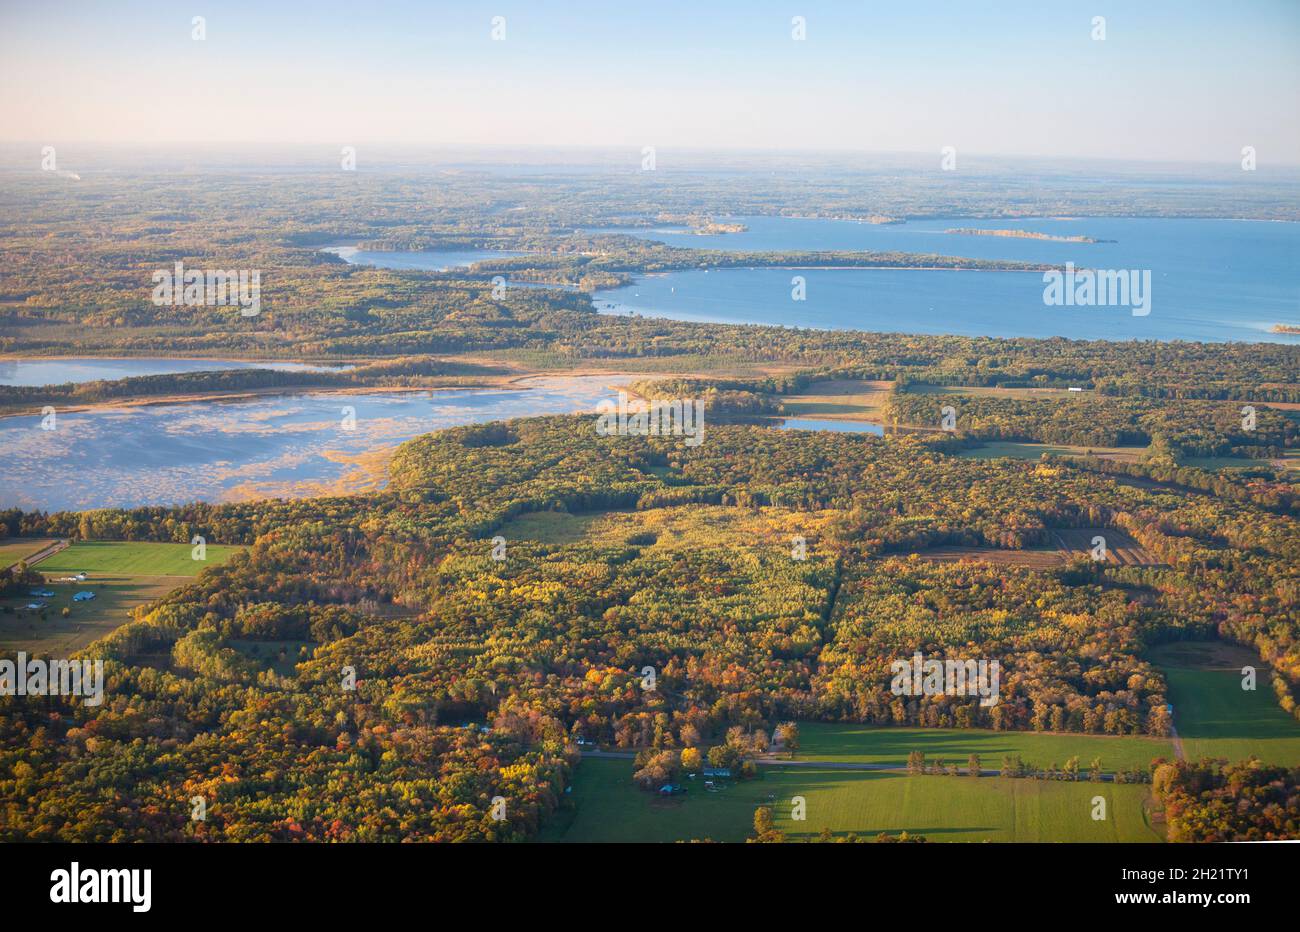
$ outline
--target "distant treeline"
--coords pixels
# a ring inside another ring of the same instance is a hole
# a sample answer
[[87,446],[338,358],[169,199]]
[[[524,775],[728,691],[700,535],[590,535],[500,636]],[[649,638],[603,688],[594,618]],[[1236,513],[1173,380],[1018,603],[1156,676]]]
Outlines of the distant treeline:
[[91,404],[128,398],[301,388],[403,387],[433,385],[482,383],[486,377],[507,372],[503,368],[445,361],[427,358],[386,360],[339,371],[315,371],[248,368],[161,374],[47,386],[0,386],[0,413],[26,412],[38,406]]
[[983,440],[1055,443],[1091,447],[1147,446],[1160,437],[1169,445],[1174,456],[1225,456],[1278,457],[1299,441],[1300,426],[1284,414],[1263,406],[1254,410],[1254,427],[1245,428],[1240,403],[1180,399],[1176,401],[1141,398],[1047,396],[1027,399],[956,393],[893,393],[889,396],[885,414],[905,424],[939,428],[944,407],[953,408],[957,432]]

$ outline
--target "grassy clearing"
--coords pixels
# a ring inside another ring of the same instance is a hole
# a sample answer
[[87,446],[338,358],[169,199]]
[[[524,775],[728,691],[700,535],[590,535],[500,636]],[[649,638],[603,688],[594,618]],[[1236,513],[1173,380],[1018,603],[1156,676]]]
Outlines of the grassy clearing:
[[881,421],[884,416],[883,408],[892,387],[892,382],[846,380],[831,380],[813,383],[801,394],[788,396],[782,399],[783,414],[796,417],[817,417],[833,419]]
[[[60,656],[83,648],[129,620],[132,608],[161,598],[206,567],[223,563],[242,547],[208,546],[206,561],[192,561],[190,545],[126,542],[79,542],[41,562],[36,568],[48,579],[43,588],[56,593],[51,598],[22,595],[0,600],[0,649],[45,652]],[[80,582],[61,582],[58,577],[85,572],[89,578]],[[84,602],[73,602],[74,593],[93,590],[95,599]],[[34,601],[46,603],[42,610],[28,610],[23,606]]]
[[498,532],[508,540],[526,540],[551,545],[562,546],[581,542],[589,537],[591,525],[602,518],[602,514],[576,515],[565,512],[539,512],[520,515],[506,523]]
[[101,541],[86,541],[75,543],[39,564],[38,569],[47,576],[85,572],[91,576],[195,576],[207,566],[221,565],[242,547],[207,545],[205,561],[192,560],[190,544]]
[[[760,805],[772,805],[778,828],[793,838],[811,838],[827,827],[835,834],[873,837],[880,832],[922,834],[932,841],[1038,841],[1157,842],[1161,837],[1147,822],[1145,805],[1148,795],[1146,786],[1007,780],[992,778],[909,776],[903,774],[806,768],[764,767],[760,779],[734,784],[713,794],[692,783],[687,795],[664,799],[636,789],[631,782],[632,761],[587,759],[578,767],[569,799],[574,809],[559,814],[540,836],[541,841],[586,842],[670,842],[697,839],[739,842],[752,834],[753,811]],[[1099,795],[1107,799],[1107,820],[1092,821],[1092,798]],[[791,821],[792,797],[805,797],[807,818],[801,822]]]
[[698,780],[690,783],[687,794],[665,799],[638,789],[632,784],[633,761],[589,758],[581,762],[575,773],[571,792],[565,799],[574,808],[559,812],[539,835],[539,841],[590,842],[670,842],[705,838],[717,841],[742,841],[751,833],[754,808],[765,803],[773,789],[764,789],[766,779],[737,784],[715,793],[706,792]]
[[273,640],[229,639],[225,644],[241,654],[257,663],[264,669],[269,669],[282,676],[293,676],[296,672],[296,665],[310,657],[316,646],[316,642],[297,639],[281,640]]
[[6,538],[0,541],[0,570],[21,561],[54,543],[55,539],[41,538]]
[[[1206,756],[1237,761],[1255,755],[1268,764],[1300,765],[1300,723],[1277,705],[1270,683],[1268,667],[1250,651],[1231,645],[1216,642],[1167,644],[1153,651],[1150,658],[1161,667],[1169,684],[1169,699],[1174,708],[1174,722],[1189,760]],[[1247,665],[1256,667],[1256,690],[1243,690],[1241,668]]]
[[1154,557],[1126,533],[1117,528],[1098,528],[1061,529],[1051,532],[1057,544],[1056,548],[1038,547],[1017,550],[988,547],[958,546],[944,546],[927,548],[916,552],[917,556],[928,562],[947,563],[975,561],[1045,570],[1064,565],[1072,559],[1086,559],[1090,557],[1093,539],[1099,535],[1105,538],[1107,548],[1106,562],[1121,565],[1159,565]]
[[[129,620],[131,610],[137,606],[161,598],[184,581],[175,577],[98,577],[85,583],[48,583],[45,588],[56,593],[53,597],[37,598],[28,596],[8,598],[0,601],[0,650],[22,650],[32,653],[47,652],[59,656],[81,649]],[[96,599],[86,602],[73,602],[73,594],[86,590],[95,591]],[[35,612],[22,607],[33,600],[46,603],[46,607]],[[64,608],[69,610],[68,618],[61,615]]]
[[979,754],[984,769],[999,769],[1003,755],[1019,755],[1027,763],[1039,766],[1062,763],[1076,755],[1085,770],[1094,758],[1100,758],[1104,772],[1147,766],[1156,757],[1174,758],[1173,745],[1168,739],[1086,735],[958,729],[898,728],[860,725],[804,722],[800,724],[800,747],[795,759],[816,761],[883,763],[904,766],[910,751],[922,751],[929,761],[938,758],[964,767],[970,754]]
[[1060,549],[1034,548],[1015,550],[983,547],[943,546],[929,548],[917,552],[918,557],[928,562],[945,563],[955,563],[963,561],[976,561],[1002,565],[1012,565],[1038,570],[1046,570],[1065,565],[1066,555]]
[[[878,832],[919,834],[934,842],[1157,842],[1163,839],[1148,823],[1144,805],[1150,793],[1145,785],[959,777],[913,776],[893,773],[790,769],[771,773],[764,782],[777,789],[776,827],[794,838],[814,838],[825,826],[838,836],[852,832],[873,838]],[[806,819],[800,823],[791,820],[791,799],[798,794],[806,800]],[[1098,795],[1106,799],[1106,819],[1092,819],[1093,801]]]
[[1053,532],[1064,553],[1071,558],[1089,558],[1094,538],[1098,536],[1104,537],[1106,546],[1106,562],[1112,564],[1158,566],[1158,561],[1127,533],[1117,528],[1094,527],[1090,528],[1060,529]]
[[757,511],[732,507],[693,505],[638,511],[616,511],[577,515],[564,512],[542,512],[522,515],[505,524],[498,532],[508,540],[529,540],[550,545],[567,545],[583,542],[601,546],[621,546],[632,541],[638,546],[663,549],[712,549],[720,546],[771,549],[783,553],[789,550],[791,537],[797,535],[807,537],[810,558],[817,556],[818,533],[841,513],[836,511],[802,512],[779,508],[764,508]]

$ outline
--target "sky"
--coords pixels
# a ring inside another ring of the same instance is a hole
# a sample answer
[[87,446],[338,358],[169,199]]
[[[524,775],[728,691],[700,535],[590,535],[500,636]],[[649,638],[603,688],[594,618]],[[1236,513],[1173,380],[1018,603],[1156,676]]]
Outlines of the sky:
[[[333,146],[572,146],[906,152],[934,152],[951,145],[959,152],[1039,157],[1111,158],[1187,162],[1239,162],[1243,146],[1254,146],[1260,164],[1300,164],[1300,1],[1032,0],[856,2],[657,0],[653,2],[360,2],[111,2],[0,0],[0,142],[120,144],[126,146],[327,144]],[[791,38],[795,16],[804,17],[806,39]],[[493,39],[493,17],[504,17],[504,40]],[[193,17],[204,17],[205,39],[194,39]],[[1105,17],[1105,40],[1093,39],[1097,16]]]

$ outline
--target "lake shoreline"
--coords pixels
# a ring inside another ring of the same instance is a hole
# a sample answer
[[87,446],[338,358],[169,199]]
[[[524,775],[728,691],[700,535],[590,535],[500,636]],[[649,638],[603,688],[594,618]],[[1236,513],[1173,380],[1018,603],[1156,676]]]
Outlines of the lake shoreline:
[[[737,265],[715,266],[707,269],[689,268],[640,273],[641,277],[661,276],[685,272],[705,271],[714,272],[741,271],[785,270],[869,271],[967,272],[1040,274],[1046,272],[1063,270],[1062,266],[1046,265],[1034,268],[1012,267],[911,266],[859,265],[804,265],[780,264],[778,265]],[[1076,268],[1076,272],[1087,271],[1082,268]]]
[[[633,285],[603,286],[592,295],[600,311],[720,325],[764,325],[865,333],[897,329],[901,320],[913,334],[1122,342],[1128,339],[1164,342],[1294,344],[1298,335],[1273,326],[1294,322],[1294,291],[1287,286],[1297,247],[1295,226],[1206,216],[1197,222],[1137,215],[1058,218],[1040,216],[975,218],[946,212],[891,226],[809,216],[750,214],[724,217],[747,225],[749,232],[726,237],[647,236],[667,246],[690,251],[697,267],[684,269],[675,261],[654,276],[633,270]],[[1077,274],[1106,270],[1142,282],[1142,298],[1103,296],[1066,304],[1046,298],[1035,276],[940,276],[938,271],[1058,271],[1072,265]],[[795,297],[783,280],[795,273],[808,279],[788,284],[805,290]],[[1129,316],[1123,309],[1142,303],[1142,312]],[[932,273],[916,276],[897,274],[905,270]]]
[[[60,406],[54,406],[58,414],[88,413],[108,410],[179,404],[233,402],[282,396],[302,395],[398,393],[428,391],[489,390],[501,387],[497,385],[418,386],[359,386],[353,387],[297,385],[262,389],[237,390],[225,393],[204,393],[151,396],[130,396],[109,401]],[[0,419],[27,416],[39,416],[39,412],[0,412]]]
[[179,362],[219,362],[261,364],[279,364],[326,367],[341,370],[346,367],[364,365],[370,360],[364,358],[343,360],[332,358],[325,359],[295,358],[241,358],[224,354],[217,356],[173,355],[159,356],[156,351],[132,355],[109,355],[95,352],[93,348],[76,353],[34,354],[0,353],[0,363],[11,362],[54,361],[88,359],[111,361],[132,361],[144,359],[162,359]]
[[7,451],[3,507],[45,512],[169,506],[198,501],[217,503],[272,498],[293,499],[380,490],[387,482],[386,467],[394,449],[413,438],[451,428],[545,416],[591,416],[625,378],[605,373],[583,379],[517,371],[488,386],[331,386],[315,391],[296,385],[287,391],[235,392],[197,400],[168,396],[83,406],[58,424],[57,433],[38,429],[39,413],[22,423],[0,419],[0,447]]
[[[481,383],[449,385],[383,386],[292,385],[253,389],[239,389],[228,392],[130,396],[101,402],[81,403],[65,406],[54,406],[58,414],[94,413],[111,410],[170,405],[235,402],[294,396],[401,394],[423,392],[533,390],[533,386],[519,384],[535,378],[573,379],[604,376],[613,379],[629,379],[665,376],[655,373],[638,373],[579,370],[557,371],[532,370],[495,377]],[[40,411],[0,411],[0,420],[18,417],[40,417]],[[680,377],[700,377],[692,372]]]

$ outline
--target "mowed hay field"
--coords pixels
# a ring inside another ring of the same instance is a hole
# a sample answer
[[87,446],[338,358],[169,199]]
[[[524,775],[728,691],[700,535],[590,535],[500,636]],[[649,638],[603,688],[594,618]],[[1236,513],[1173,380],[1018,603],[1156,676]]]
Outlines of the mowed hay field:
[[1057,548],[1035,548],[1016,550],[982,547],[958,546],[941,546],[918,551],[918,556],[927,562],[944,563],[955,563],[965,561],[983,562],[1006,566],[1017,566],[1039,570],[1046,570],[1062,566],[1067,562],[1065,554]]
[[[825,826],[838,836],[852,832],[873,838],[878,832],[919,834],[934,842],[1161,842],[1164,837],[1149,824],[1146,803],[1150,793],[1147,785],[936,776],[912,776],[898,773],[774,768],[763,782],[778,794],[774,809],[776,827],[794,838],[814,838]],[[806,799],[806,820],[793,822],[791,800],[796,794]],[[1093,820],[1094,797],[1105,798],[1105,819]]]
[[190,544],[102,541],[85,541],[75,543],[38,564],[37,569],[47,577],[85,572],[91,576],[195,576],[205,567],[223,563],[242,547],[211,545],[206,546],[206,561],[192,560]]
[[55,539],[45,538],[6,538],[0,540],[0,569],[4,569],[25,559],[54,543]]
[[[921,834],[933,842],[1034,841],[1159,842],[1162,836],[1147,823],[1147,786],[1012,780],[990,777],[911,776],[898,773],[764,766],[759,779],[732,784],[714,793],[705,791],[698,780],[689,782],[687,794],[666,799],[637,789],[632,783],[633,761],[586,758],[576,770],[572,793],[565,796],[574,808],[558,813],[538,840],[570,842],[670,842],[699,839],[739,843],[752,834],[753,812],[760,805],[772,805],[777,828],[793,839],[815,838],[826,827],[839,837],[852,833],[873,839],[879,832]],[[801,822],[792,821],[792,798],[804,796],[807,819]],[[1106,798],[1106,820],[1093,821],[1093,797]]]
[[[82,648],[129,620],[132,608],[160,598],[209,566],[219,565],[229,559],[241,547],[208,545],[205,561],[194,561],[188,544],[92,541],[75,543],[34,566],[48,580],[43,587],[56,593],[47,599],[23,594],[0,600],[0,649],[65,655]],[[87,602],[73,602],[74,593],[93,590],[97,597]],[[58,578],[85,572],[89,578],[79,582],[60,582]],[[46,607],[38,611],[26,610],[23,606],[32,601],[46,602]],[[64,607],[69,609],[69,617],[61,616]]]
[[843,513],[833,510],[809,512],[777,507],[766,507],[750,510],[730,506],[692,505],[644,510],[609,511],[578,514],[549,511],[522,514],[503,525],[498,532],[509,541],[531,541],[552,547],[583,542],[599,546],[620,547],[635,541],[638,547],[665,551],[715,548],[721,546],[785,555],[789,552],[792,535],[805,536],[810,557],[829,556],[818,547],[824,530]]
[[812,383],[803,393],[785,396],[782,400],[782,413],[788,416],[799,417],[815,417],[839,420],[864,420],[878,422],[884,418],[883,408],[894,383],[886,381],[828,380]]
[[[1300,765],[1300,722],[1280,708],[1272,689],[1268,667],[1255,654],[1238,646],[1217,642],[1187,642],[1165,645],[1151,652],[1150,659],[1159,665],[1169,684],[1169,701],[1174,707],[1174,722],[1188,759],[1197,760],[1204,756],[1239,761],[1254,755],[1265,763],[1291,766]],[[1248,665],[1256,668],[1255,690],[1243,690],[1242,667]]]
[[917,552],[919,557],[930,562],[959,562],[964,560],[1025,567],[1029,569],[1044,570],[1064,565],[1073,559],[1090,558],[1094,539],[1100,536],[1106,541],[1106,563],[1124,565],[1158,565],[1154,557],[1128,534],[1116,528],[1055,529],[1051,533],[1055,540],[1056,547],[1039,547],[1017,550],[986,547],[960,546],[944,546],[928,548]]
[[1025,763],[1041,767],[1063,763],[1076,755],[1084,772],[1095,758],[1100,760],[1103,773],[1149,766],[1153,758],[1174,759],[1173,743],[1167,739],[1139,737],[962,729],[900,728],[861,725],[800,722],[800,745],[795,760],[886,764],[903,767],[910,751],[921,751],[931,763],[936,759],[965,768],[970,754],[979,754],[983,770],[999,770],[1003,755],[1019,755]]
[[1123,565],[1140,565],[1151,566],[1158,565],[1154,557],[1127,533],[1116,528],[1088,528],[1084,529],[1062,529],[1053,532],[1063,550],[1071,557],[1090,557],[1094,539],[1099,536],[1104,538],[1106,549],[1106,562]]

